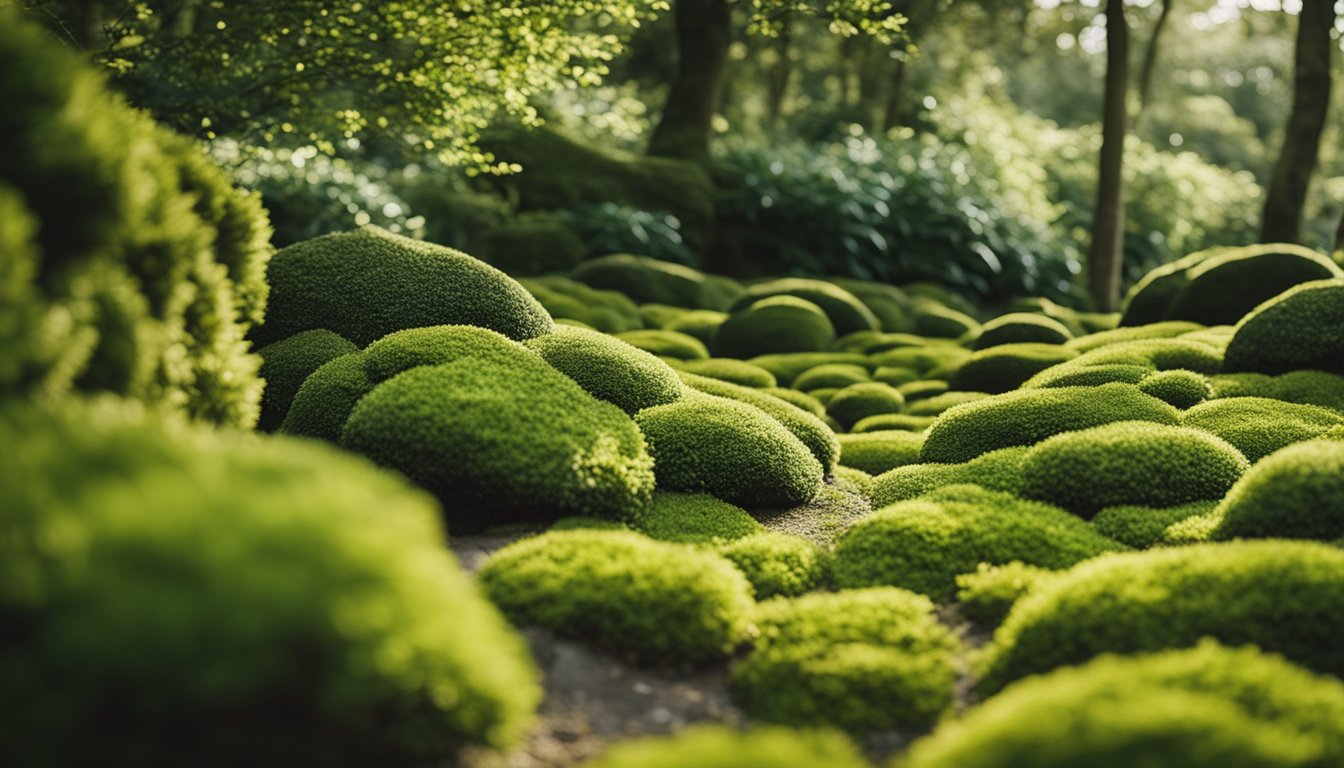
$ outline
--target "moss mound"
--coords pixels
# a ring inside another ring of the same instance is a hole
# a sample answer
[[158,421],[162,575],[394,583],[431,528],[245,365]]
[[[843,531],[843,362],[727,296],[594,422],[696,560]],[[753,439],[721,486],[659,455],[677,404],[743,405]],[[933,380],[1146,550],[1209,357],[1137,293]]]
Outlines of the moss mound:
[[519,278],[518,283],[528,290],[542,305],[553,318],[577,321],[605,333],[618,333],[643,328],[644,323],[634,302],[624,295],[615,291],[599,290],[562,276],[551,275],[541,277]]
[[1171,507],[1157,507],[1138,505],[1123,505],[1104,508],[1092,518],[1091,524],[1099,533],[1136,549],[1145,549],[1166,541],[1166,531],[1172,525],[1188,519],[1210,513],[1219,504],[1218,500],[1203,500]]
[[774,296],[761,299],[733,312],[718,328],[714,336],[712,347],[716,355],[737,358],[748,358],[766,354],[820,352],[828,349],[835,337],[835,331],[831,321],[819,306],[809,301],[791,296]]
[[758,727],[742,734],[721,726],[697,726],[670,737],[648,737],[616,744],[597,759],[585,764],[585,768],[718,768],[793,768],[802,764],[814,768],[867,768],[868,764],[850,742],[838,733],[822,731],[806,731],[777,727]]
[[712,359],[687,361],[678,367],[686,372],[743,386],[759,389],[768,389],[776,387],[777,383],[775,376],[765,369],[740,360],[717,358]]
[[1024,383],[1024,388],[1043,388],[1097,386],[1109,383],[1137,384],[1155,372],[1150,366],[1124,363],[1107,363],[1085,366],[1069,365],[1059,366],[1043,371]]
[[1333,541],[1344,537],[1344,440],[1314,440],[1289,446],[1266,457],[1254,467],[1234,486],[1214,513],[1219,522],[1210,534],[1213,540],[1240,538],[1288,538]]
[[902,466],[884,473],[874,479],[870,494],[875,508],[880,508],[897,502],[915,498],[935,489],[950,485],[974,484],[988,489],[1019,493],[1022,485],[1022,464],[1028,449],[1025,445],[989,451],[967,462],[957,464],[925,463]]
[[764,299],[775,297],[790,297],[802,300],[816,306],[828,317],[836,335],[843,335],[864,330],[875,331],[880,330],[881,324],[864,303],[848,291],[835,284],[819,280],[804,278],[781,278],[748,286],[745,293],[735,302],[731,311],[737,311]]
[[981,327],[981,331],[972,348],[979,350],[1006,344],[1062,344],[1074,338],[1073,333],[1058,321],[1042,314],[1019,312],[1002,315],[987,322]]
[[700,340],[690,335],[668,330],[647,329],[624,332],[615,337],[626,343],[656,356],[686,361],[710,358],[708,350]]
[[338,442],[344,425],[355,405],[373,386],[366,373],[363,354],[353,353],[335,358],[321,366],[306,378],[295,395],[280,427],[280,431],[287,434],[323,439],[334,443]]
[[933,423],[935,416],[920,416],[909,414],[880,414],[861,419],[850,428],[851,434],[856,434],[877,431],[903,430],[917,433],[921,433]]
[[949,343],[935,343],[920,347],[903,347],[876,354],[867,359],[868,364],[876,368],[887,367],[904,368],[915,372],[920,379],[947,379],[951,372],[968,359],[973,353],[968,349]]
[[719,299],[703,273],[681,265],[649,258],[624,254],[614,254],[586,261],[569,274],[572,279],[595,288],[617,291],[639,304],[660,304],[691,309],[727,310],[727,306]]
[[660,327],[692,336],[698,339],[707,346],[711,345],[719,327],[729,317],[728,313],[711,310],[686,310]]
[[881,414],[898,413],[904,409],[905,399],[898,390],[888,385],[875,382],[850,385],[842,389],[827,401],[827,411],[828,415],[847,428],[863,418]]
[[1214,434],[1232,444],[1253,463],[1291,444],[1315,438],[1336,425],[1344,424],[1344,414],[1322,407],[1284,402],[1279,400],[1259,397],[1237,397],[1210,401],[1190,409],[1181,418],[1182,425]]
[[526,344],[551,366],[572,379],[593,397],[612,403],[632,415],[642,409],[675,401],[683,395],[684,387],[673,369],[653,355],[605,334],[578,328],[557,328],[555,332],[529,340]]
[[1344,742],[1337,724],[1344,715],[1344,687],[1338,680],[1313,674],[1253,648],[1228,649],[1211,642],[1197,648],[1131,657],[1104,656],[1084,666],[1066,669],[1018,683],[913,746],[904,765],[914,768],[989,768],[1027,765],[1044,767],[1165,765],[1204,768],[1231,766],[1327,766],[1344,759]]
[[949,385],[947,381],[931,380],[917,380],[896,385],[908,403],[924,400],[944,394],[948,391]]
[[370,382],[377,384],[415,367],[451,363],[467,359],[488,359],[504,362],[520,359],[535,360],[535,356],[523,345],[492,331],[480,327],[444,325],[409,329],[390,334],[369,345],[362,354],[366,374]]
[[801,595],[821,586],[827,576],[829,562],[826,552],[808,539],[777,532],[761,532],[739,538],[718,548],[718,553],[731,562],[745,575],[752,586],[755,597],[759,600],[775,597],[792,597]]
[[1327,257],[1303,247],[1286,244],[1272,244],[1233,249],[1209,256],[1186,271],[1187,283],[1168,306],[1164,319],[1195,321],[1209,326],[1235,324],[1246,314],[1262,303],[1299,284],[1324,279],[1344,277],[1344,272]]
[[1169,507],[1197,501],[1221,498],[1250,465],[1244,456],[1229,443],[1206,432],[1182,427],[1127,421],[1056,435],[1029,449],[1022,463],[1023,495],[1061,506],[1087,518],[1107,506],[1130,505]]
[[1014,604],[1038,585],[1053,576],[1057,572],[1044,568],[1013,561],[1002,565],[980,563],[974,572],[958,574],[955,579],[957,587],[956,598],[960,613],[982,629],[992,629],[997,626],[1006,618]]
[[865,366],[845,363],[828,363],[809,368],[798,375],[791,384],[794,389],[806,392],[812,390],[826,388],[843,388],[854,384],[872,381],[872,377]]
[[1102,653],[1135,653],[1191,646],[1206,636],[1228,644],[1251,643],[1313,669],[1339,676],[1344,670],[1344,648],[1337,641],[1344,629],[1344,550],[1316,543],[1275,541],[1205,544],[1107,556],[1083,563],[1032,592],[1017,605],[995,636],[981,688],[994,691],[1014,679],[1087,660]]
[[1269,300],[1257,307],[1239,323],[1225,353],[1224,371],[1275,374],[1301,369],[1314,369],[1344,373],[1344,277],[1301,284]]
[[269,432],[278,429],[288,411],[293,398],[308,376],[321,366],[335,358],[359,351],[353,343],[326,329],[313,329],[263,347],[257,353],[262,360],[259,372],[266,383],[261,402],[257,429]]
[[763,392],[797,407],[819,418],[825,418],[825,406],[819,401],[807,394],[783,387],[772,387],[762,390]]
[[739,571],[718,555],[687,546],[654,541],[632,532],[576,530],[546,533],[511,544],[492,555],[478,575],[485,594],[516,624],[541,626],[566,635],[597,641],[648,658],[676,658],[695,663],[725,657],[743,640],[753,606],[749,584]]
[[1024,343],[996,345],[976,352],[961,364],[951,376],[948,383],[951,389],[999,394],[1016,389],[1033,376],[1051,367],[1077,357],[1079,353],[1056,344]]
[[952,407],[966,403],[979,401],[990,397],[989,393],[979,392],[970,392],[956,391],[935,395],[908,403],[907,409],[912,416],[929,417],[936,417]]
[[791,600],[772,600],[760,605],[754,618],[761,632],[755,651],[732,669],[730,684],[733,697],[750,714],[765,721],[800,726],[830,725],[856,733],[895,728],[924,728],[934,722],[951,704],[955,672],[952,658],[958,644],[949,630],[937,622],[928,599],[902,590],[883,588],[811,595]]
[[974,571],[979,563],[1004,564],[1014,561],[1054,569],[1066,568],[1088,558],[1122,549],[1120,545],[1096,533],[1086,523],[1058,508],[970,484],[942,487],[916,499],[889,506],[856,523],[841,536],[835,550],[834,579],[840,587],[897,586],[924,594],[944,603],[956,594],[956,575]]
[[744,403],[764,412],[781,425],[806,446],[815,458],[821,463],[824,474],[830,474],[840,454],[840,445],[834,432],[825,422],[811,413],[773,396],[757,390],[721,381],[683,373],[683,378],[687,385],[699,392]]
[[788,507],[807,502],[818,492],[823,476],[822,466],[802,442],[759,408],[732,400],[703,394],[641,411],[636,418],[653,458],[660,489],[708,493],[721,499],[748,507]]
[[451,324],[472,325],[493,330],[517,341],[551,332],[555,326],[544,308],[521,285],[493,267],[453,249],[409,239],[371,226],[350,232],[327,235],[287,247],[274,255],[267,273],[272,295],[265,325],[255,331],[258,343],[266,343],[314,328],[327,328],[362,346],[402,329]]
[[972,317],[960,311],[932,302],[924,302],[919,305],[914,318],[912,329],[915,334],[933,338],[956,339],[979,333],[980,324]]
[[1207,377],[1194,371],[1176,370],[1156,371],[1144,376],[1138,383],[1140,390],[1182,410],[1191,408],[1207,400],[1212,395],[1212,388]]
[[918,463],[923,437],[919,433],[900,430],[886,430],[842,435],[838,436],[841,448],[840,465],[861,470],[872,475],[878,475],[898,467]]
[[1291,372],[1276,376],[1244,373],[1225,374],[1211,377],[1215,398],[1227,398],[1251,396],[1265,397],[1288,402],[1320,406],[1344,413],[1344,376],[1318,371],[1305,370]]
[[996,449],[1034,444],[1053,435],[1119,421],[1144,421],[1172,425],[1178,422],[1178,412],[1169,405],[1129,385],[1114,383],[1093,387],[1068,387],[1020,390],[961,405],[944,412],[928,430],[920,456],[925,462],[961,463]]
[[764,527],[741,508],[705,494],[658,491],[653,494],[651,502],[639,513],[633,524],[636,529],[653,539],[678,543],[707,544],[730,542],[764,531]]
[[1134,327],[1122,327],[1081,336],[1068,342],[1064,345],[1080,352],[1086,352],[1123,342],[1180,337],[1184,334],[1206,330],[1202,324],[1186,321],[1169,321],[1155,322]]
[[840,352],[818,352],[814,353],[786,353],[757,356],[746,361],[772,372],[781,385],[790,384],[803,372],[819,365],[833,363],[869,366],[869,359],[864,354]]
[[6,717],[7,757],[17,764],[230,765],[256,762],[258,744],[266,745],[266,762],[312,765],[450,762],[465,745],[507,746],[521,737],[542,694],[525,647],[463,574],[443,545],[444,534],[431,499],[366,462],[312,442],[210,431],[148,417],[124,402],[105,400],[50,412],[15,406],[0,411],[0,433],[7,445],[22,439],[25,451],[0,454],[6,513],[0,517],[0,608],[8,628],[0,642],[0,680],[6,693],[27,703]]

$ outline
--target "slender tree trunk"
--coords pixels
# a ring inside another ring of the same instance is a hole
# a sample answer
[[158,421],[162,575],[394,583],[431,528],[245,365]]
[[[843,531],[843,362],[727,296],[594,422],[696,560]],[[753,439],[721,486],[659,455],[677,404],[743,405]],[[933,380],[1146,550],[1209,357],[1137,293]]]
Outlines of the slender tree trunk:
[[772,129],[779,128],[783,115],[783,108],[793,72],[793,63],[791,58],[792,38],[792,24],[789,19],[785,19],[773,46],[776,59],[767,72],[767,115],[768,127]]
[[1143,56],[1139,80],[1139,99],[1138,110],[1135,115],[1134,122],[1137,127],[1150,103],[1155,72],[1162,34],[1166,27],[1174,0],[1161,0],[1159,16],[1155,22]]
[[729,48],[732,36],[731,17],[728,0],[677,0],[674,7],[678,59],[676,71],[662,115],[650,138],[647,154],[691,160],[707,165],[709,161],[709,147],[713,119],[720,107]]
[[1118,304],[1122,271],[1124,222],[1123,160],[1127,123],[1128,54],[1129,38],[1124,11],[1124,0],[1107,0],[1105,7],[1107,52],[1103,113],[1102,143],[1095,210],[1088,262],[1090,295],[1098,311],[1113,311]]
[[897,58],[894,63],[888,83],[882,126],[884,132],[889,131],[901,124],[902,116],[902,108],[906,79],[906,61],[902,58]]
[[1283,145],[1268,184],[1262,220],[1261,242],[1299,242],[1303,210],[1310,181],[1317,165],[1321,135],[1327,117],[1331,88],[1331,32],[1335,18],[1335,0],[1304,0],[1298,28],[1295,51],[1294,92],[1291,111],[1286,125]]
[[1344,212],[1342,214],[1334,236],[1334,251],[1337,258],[1344,259]]

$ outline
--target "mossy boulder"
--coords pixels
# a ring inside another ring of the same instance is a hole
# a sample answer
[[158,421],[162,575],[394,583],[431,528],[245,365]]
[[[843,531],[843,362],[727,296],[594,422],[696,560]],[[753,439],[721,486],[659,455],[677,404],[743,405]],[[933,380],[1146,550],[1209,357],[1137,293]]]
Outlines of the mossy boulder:
[[785,353],[757,356],[746,361],[772,372],[781,385],[791,385],[798,375],[809,369],[820,365],[832,363],[869,366],[869,358],[863,354],[840,352],[817,352],[815,353]]
[[682,371],[739,385],[759,389],[774,388],[777,384],[775,376],[765,369],[740,360],[720,358],[686,361],[678,367]]
[[911,416],[930,417],[936,417],[952,407],[966,403],[979,401],[990,397],[989,393],[968,391],[950,391],[944,393],[916,400],[908,403],[907,410]]
[[1076,358],[1079,353],[1056,344],[1030,343],[1012,343],[996,345],[976,352],[958,366],[948,382],[950,389],[998,394],[1016,389],[1033,376],[1053,366]]
[[847,428],[863,418],[881,414],[899,413],[904,409],[905,399],[897,389],[888,385],[876,382],[870,382],[850,385],[841,389],[826,402],[828,415]]
[[773,531],[765,531],[744,536],[718,547],[718,553],[735,565],[748,579],[752,586],[755,599],[762,600],[775,597],[791,597],[798,596],[822,586],[828,575],[829,554],[813,542],[801,537]]
[[920,416],[909,414],[881,414],[861,419],[850,428],[850,434],[857,434],[876,431],[899,430],[921,433],[930,426],[936,417],[930,416]]
[[1038,344],[1062,344],[1073,338],[1074,334],[1061,323],[1043,314],[1016,312],[999,316],[983,324],[981,331],[973,345],[973,349],[980,350],[1005,344],[1033,343]]
[[895,468],[874,478],[870,495],[876,509],[898,502],[914,498],[947,485],[974,484],[988,489],[1019,493],[1022,486],[1022,465],[1028,446],[1016,446],[987,452],[966,462],[953,464],[941,463],[918,463]]
[[1176,338],[1206,329],[1202,324],[1188,321],[1156,321],[1132,327],[1121,327],[1076,337],[1064,345],[1080,352],[1087,352],[1103,347],[1123,342],[1167,338]]
[[710,358],[709,351],[700,340],[692,336],[674,331],[654,329],[627,331],[616,335],[616,338],[630,345],[659,357],[688,361]]
[[1138,383],[1140,390],[1182,410],[1189,409],[1207,400],[1212,394],[1212,388],[1207,377],[1196,372],[1178,369],[1155,371],[1144,376]]
[[1262,397],[1235,397],[1209,401],[1186,411],[1181,418],[1181,425],[1214,434],[1232,444],[1253,463],[1289,445],[1318,437],[1331,428],[1344,423],[1344,414],[1323,407],[1293,403]]
[[733,299],[724,302],[718,297],[706,275],[690,267],[645,257],[626,254],[613,254],[586,261],[569,274],[570,278],[595,288],[617,291],[639,304],[659,304],[690,309],[726,310]]
[[682,397],[684,388],[676,372],[657,357],[606,334],[577,328],[557,328],[554,332],[528,340],[527,345],[551,366],[572,379],[593,397],[612,403],[632,415],[645,408],[672,402]]
[[729,542],[764,531],[764,527],[742,508],[706,494],[656,491],[648,505],[641,510],[632,524],[635,529],[656,540],[692,544],[713,544]]
[[693,336],[703,342],[707,347],[711,345],[719,327],[729,317],[728,313],[711,310],[686,310],[659,327]]
[[841,465],[858,469],[873,475],[878,475],[898,467],[918,463],[923,436],[916,432],[901,430],[882,430],[839,436],[841,451],[839,461]]
[[762,298],[734,311],[717,329],[712,346],[715,354],[723,357],[746,358],[769,354],[827,351],[835,337],[835,331],[831,321],[818,305],[804,299],[786,295]]
[[1333,541],[1344,538],[1344,440],[1322,439],[1291,445],[1264,458],[1233,487],[1212,515],[1218,520],[1209,537],[1215,540],[1242,538],[1285,538]]
[[829,474],[837,462],[840,452],[840,446],[835,433],[821,418],[780,398],[755,389],[727,382],[686,373],[681,376],[688,386],[699,392],[744,403],[762,411],[786,429],[806,446],[822,467],[823,474]]
[[673,736],[646,737],[616,744],[594,760],[584,764],[584,768],[718,768],[793,768],[801,764],[814,768],[868,768],[868,764],[849,740],[839,733],[822,731],[801,731],[780,727],[758,727],[746,732],[739,732],[723,726],[701,724]]
[[1305,283],[1290,289],[1259,306],[1238,323],[1224,355],[1224,371],[1278,374],[1300,369],[1314,369],[1344,374],[1344,277]]
[[316,329],[303,332],[261,348],[257,353],[262,360],[259,373],[266,382],[262,397],[257,429],[269,432],[279,428],[296,393],[310,374],[332,359],[359,351],[353,343],[326,329]]
[[956,339],[977,334],[980,330],[980,324],[968,314],[935,302],[921,302],[916,310],[912,326],[913,333],[923,336],[934,338]]
[[763,299],[785,296],[801,300],[819,308],[829,319],[836,336],[865,330],[874,331],[880,330],[880,322],[861,300],[840,286],[824,281],[806,278],[781,278],[747,286],[746,292],[734,303],[731,311],[736,311],[754,304]]

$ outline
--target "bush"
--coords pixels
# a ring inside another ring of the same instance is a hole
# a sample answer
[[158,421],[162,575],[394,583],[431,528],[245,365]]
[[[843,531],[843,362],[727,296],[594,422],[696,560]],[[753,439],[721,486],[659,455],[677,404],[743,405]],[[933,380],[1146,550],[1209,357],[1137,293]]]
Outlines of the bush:
[[924,463],[907,465],[886,472],[874,479],[871,496],[876,509],[901,501],[912,499],[944,486],[964,484],[974,484],[988,489],[1019,493],[1022,485],[1021,465],[1029,447],[1017,446],[988,452],[966,462],[957,464]]
[[485,231],[473,240],[472,249],[483,261],[513,276],[546,274],[567,271],[581,263],[590,252],[586,243],[570,227],[564,218],[551,212],[529,211],[514,216],[499,226]]
[[1005,619],[1014,604],[1039,584],[1049,579],[1055,572],[1049,569],[1025,564],[1018,560],[1000,565],[980,563],[974,572],[958,574],[955,579],[957,587],[956,599],[961,614],[982,629],[993,629]]
[[831,322],[816,304],[799,298],[784,295],[763,298],[733,312],[716,330],[712,347],[717,356],[745,358],[768,354],[807,352],[820,352],[828,349],[836,335]]
[[1214,513],[1217,523],[1210,536],[1215,540],[1242,538],[1287,538],[1332,541],[1344,537],[1344,440],[1313,440],[1284,448],[1264,458],[1234,486]]
[[740,360],[713,358],[714,359],[685,361],[680,367],[682,371],[739,385],[759,389],[766,389],[775,387],[777,383],[773,374],[762,368]]
[[1185,410],[1200,404],[1211,396],[1212,390],[1208,378],[1196,372],[1177,369],[1164,371],[1156,371],[1146,375],[1138,383],[1139,389],[1145,393],[1153,396],[1179,409]]
[[1344,687],[1336,679],[1315,675],[1253,648],[1228,649],[1210,642],[1191,649],[1129,657],[1109,656],[1018,683],[913,746],[905,763],[910,768],[986,768],[1028,765],[1041,767],[1163,765],[1203,768],[1230,766],[1326,766],[1344,758],[1344,744],[1337,725],[1344,713]]
[[1051,367],[1077,357],[1078,353],[1056,344],[1023,343],[1019,344],[1001,344],[975,352],[955,370],[949,381],[950,389],[998,394],[1015,390],[1034,375]]
[[682,395],[684,387],[673,369],[653,355],[602,333],[576,328],[558,327],[554,332],[528,340],[527,346],[539,354],[546,363],[572,379],[593,397],[612,403],[632,415],[645,408],[677,401]]
[[685,383],[699,392],[744,403],[762,411],[781,425],[806,446],[822,467],[823,474],[830,474],[840,454],[840,446],[835,434],[827,424],[813,414],[769,394],[747,387],[694,375],[682,373]]
[[681,220],[672,213],[646,210],[613,202],[605,202],[600,204],[584,204],[558,213],[557,218],[576,236],[589,252],[594,254],[637,253],[659,260],[683,264],[694,264],[696,257],[683,238]]
[[256,351],[262,362],[259,372],[265,383],[257,426],[259,430],[270,432],[279,428],[296,393],[310,374],[332,359],[359,351],[355,345],[337,334],[325,329],[313,329],[268,345]]
[[1344,373],[1344,277],[1300,284],[1257,307],[1239,323],[1225,353],[1224,371],[1277,374],[1300,369],[1314,369]]
[[737,296],[720,297],[721,289],[701,272],[686,266],[628,254],[613,254],[584,262],[570,273],[572,279],[595,288],[617,291],[639,304],[660,304],[691,309],[726,310]]
[[793,768],[801,764],[816,768],[867,768],[868,764],[849,741],[843,735],[826,731],[807,732],[780,727],[757,727],[745,733],[739,733],[718,725],[700,725],[671,736],[648,737],[616,744],[596,759],[585,764],[584,768],[728,768]]
[[840,465],[858,469],[873,475],[879,475],[897,467],[918,463],[920,447],[923,441],[922,435],[915,432],[896,430],[886,430],[853,434],[839,435],[841,450]]
[[334,443],[338,442],[344,425],[355,405],[373,386],[365,372],[363,354],[353,353],[338,357],[324,364],[307,377],[295,395],[279,429],[282,433],[322,439]]
[[840,286],[825,281],[805,278],[781,278],[747,286],[746,292],[732,305],[731,311],[737,311],[755,305],[762,300],[779,297],[791,297],[819,308],[829,320],[835,335],[841,336],[860,331],[880,331],[880,322],[858,298]]
[[745,511],[738,507],[705,494],[680,493],[664,491],[656,491],[650,502],[637,516],[633,523],[636,529],[653,539],[678,543],[707,544],[729,542],[764,531],[763,527]]
[[635,417],[653,456],[658,485],[661,489],[708,493],[726,501],[748,507],[788,507],[807,502],[816,495],[823,477],[822,465],[802,442],[759,408],[733,400],[703,394],[642,411]]
[[581,322],[605,333],[617,333],[644,328],[644,323],[639,310],[629,298],[615,291],[600,290],[558,275],[519,278],[517,282],[529,291],[556,320],[564,319]]
[[748,582],[729,562],[714,554],[691,547],[654,541],[632,532],[577,530],[547,533],[510,544],[492,555],[477,576],[485,593],[515,624],[540,626],[568,636],[595,641],[648,658],[670,657],[696,663],[726,657],[744,638],[753,605]]
[[518,341],[550,332],[555,327],[545,309],[520,285],[501,272],[458,251],[401,237],[372,226],[355,231],[324,236],[284,248],[273,257],[267,274],[272,292],[266,324],[256,331],[257,343],[268,343],[311,328],[327,328],[362,346],[401,329],[450,324],[473,325],[493,330]]
[[944,603],[955,596],[957,574],[974,571],[980,562],[999,565],[1014,561],[1054,569],[1066,568],[1089,557],[1122,549],[1120,545],[1095,533],[1086,523],[1060,509],[975,485],[959,485],[940,488],[915,499],[889,506],[850,527],[836,543],[834,572],[836,584],[842,587],[897,586],[918,592]]
[[1227,644],[1251,643],[1313,669],[1339,676],[1344,669],[1344,648],[1336,640],[1344,630],[1344,551],[1322,544],[1274,541],[1207,544],[1113,555],[1083,563],[1032,592],[1017,605],[994,637],[981,688],[990,692],[1015,679],[1067,665],[1081,663],[1101,653],[1134,653],[1192,646],[1205,636]]
[[1296,404],[1262,397],[1235,397],[1210,401],[1190,409],[1182,416],[1181,425],[1214,434],[1232,444],[1254,463],[1288,445],[1315,438],[1334,426],[1344,423],[1344,414],[1317,406]]
[[618,334],[615,337],[630,345],[654,355],[681,360],[709,359],[709,353],[705,345],[693,336],[669,330],[634,330]]
[[983,324],[980,334],[972,347],[977,350],[987,349],[998,345],[1030,343],[1037,344],[1062,344],[1074,338],[1073,333],[1058,321],[1041,314],[1026,312],[1014,312],[997,317]]
[[875,415],[900,412],[905,406],[904,398],[899,391],[888,385],[875,382],[850,385],[840,390],[827,403],[827,414],[846,427],[850,426],[864,418]]
[[818,352],[816,353],[785,353],[757,356],[746,361],[768,370],[775,375],[780,385],[791,385],[797,376],[808,369],[825,364],[852,364],[866,367],[870,361],[865,355],[854,353],[832,352]]
[[1269,376],[1261,374],[1225,374],[1211,377],[1215,398],[1230,398],[1250,396],[1264,397],[1288,402],[1321,406],[1344,413],[1344,376],[1318,371],[1303,370],[1291,372],[1276,376]]
[[777,599],[759,605],[755,618],[761,632],[755,651],[731,670],[730,686],[734,699],[751,715],[762,720],[798,726],[832,725],[856,733],[887,729],[928,727],[950,706],[956,674],[952,660],[958,644],[951,632],[938,623],[928,599],[898,589],[870,589],[811,595],[791,600]]
[[867,368],[861,365],[842,363],[830,363],[816,366],[799,373],[792,383],[793,388],[804,392],[824,388],[843,388],[854,384],[872,381],[872,377]]
[[450,761],[466,745],[510,746],[522,735],[542,695],[526,647],[478,593],[445,549],[435,507],[425,495],[361,460],[311,442],[214,431],[149,417],[131,404],[109,400],[67,403],[59,412],[14,405],[0,412],[1,439],[26,449],[0,453],[0,482],[7,493],[0,535],[0,605],[7,627],[0,645],[0,688],[30,705],[9,714],[0,727],[16,764],[235,765],[240,763],[334,765],[350,760],[389,765]]
[[1229,443],[1209,433],[1182,427],[1126,421],[1056,435],[1029,449],[1022,462],[1023,495],[1056,504],[1089,518],[1103,507],[1123,505],[1170,507],[1197,501],[1221,498],[1249,466],[1246,458]]
[[752,586],[755,597],[759,600],[775,597],[792,597],[801,595],[821,586],[827,575],[828,561],[825,551],[807,539],[778,532],[759,532],[739,538],[718,548],[718,553],[731,562],[745,575]]
[[1108,507],[1101,510],[1092,518],[1091,523],[1094,529],[1103,535],[1137,549],[1145,549],[1160,543],[1165,543],[1167,529],[1174,524],[1195,517],[1208,514],[1219,504],[1218,500],[1203,500],[1175,506],[1162,508],[1139,505],[1125,505]]
[[1178,422],[1178,412],[1169,405],[1140,391],[1134,386],[1115,383],[1092,387],[1065,387],[1045,389],[1026,389],[968,403],[948,410],[928,429],[920,457],[926,462],[959,463],[996,449],[1034,444],[1053,435],[1119,421],[1144,421],[1172,425]]

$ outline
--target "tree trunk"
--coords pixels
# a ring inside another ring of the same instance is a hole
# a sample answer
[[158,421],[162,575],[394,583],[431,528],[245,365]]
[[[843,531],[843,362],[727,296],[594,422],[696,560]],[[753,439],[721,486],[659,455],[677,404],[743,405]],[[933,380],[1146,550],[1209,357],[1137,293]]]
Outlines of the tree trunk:
[[[1344,212],[1342,214],[1334,236],[1334,252],[1337,259],[1344,259]],[[1340,266],[1344,266],[1343,261]]]
[[1161,36],[1166,26],[1174,0],[1162,0],[1159,15],[1154,24],[1153,29],[1144,53],[1139,81],[1139,104],[1134,120],[1137,128],[1146,109],[1150,103],[1153,83]]
[[1304,205],[1310,181],[1318,161],[1320,139],[1327,115],[1331,89],[1331,32],[1335,17],[1335,0],[1304,0],[1296,40],[1293,102],[1285,130],[1283,145],[1268,184],[1262,220],[1261,242],[1299,242]]
[[785,19],[773,46],[776,59],[767,72],[767,115],[768,127],[773,130],[779,128],[783,115],[783,107],[793,72],[793,63],[791,59],[792,35],[792,25],[790,19]]
[[708,165],[712,122],[719,109],[732,33],[729,0],[677,0],[674,9],[678,58],[676,71],[662,115],[650,138],[647,154],[689,160]]
[[902,116],[902,105],[906,76],[906,63],[903,58],[894,61],[888,84],[882,127],[883,131],[887,132],[901,124]]
[[1103,112],[1102,145],[1099,166],[1098,185],[1088,265],[1090,294],[1097,311],[1114,311],[1119,301],[1123,254],[1124,214],[1123,162],[1127,122],[1128,55],[1129,38],[1124,11],[1124,0],[1107,0],[1105,7],[1107,54]]

